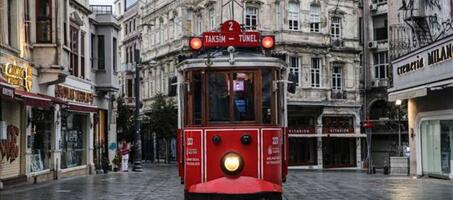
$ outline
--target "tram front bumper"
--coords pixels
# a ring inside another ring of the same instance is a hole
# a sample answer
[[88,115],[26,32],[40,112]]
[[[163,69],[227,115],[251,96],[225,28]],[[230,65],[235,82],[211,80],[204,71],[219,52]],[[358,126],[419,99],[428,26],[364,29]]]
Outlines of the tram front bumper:
[[268,181],[246,176],[240,176],[238,177],[223,177],[206,182],[193,185],[189,188],[188,192],[191,193],[219,194],[247,194],[270,193],[281,193],[283,188],[279,185]]

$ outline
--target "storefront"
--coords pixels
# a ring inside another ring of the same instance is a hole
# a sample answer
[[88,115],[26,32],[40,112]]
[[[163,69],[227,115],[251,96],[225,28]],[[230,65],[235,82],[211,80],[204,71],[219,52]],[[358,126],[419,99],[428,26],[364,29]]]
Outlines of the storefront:
[[345,116],[325,116],[322,118],[323,122],[323,135],[326,136],[322,138],[323,156],[323,168],[336,168],[353,167],[357,167],[357,142],[358,138],[354,135],[354,122],[353,117]]
[[55,97],[68,103],[60,108],[61,130],[59,145],[61,152],[60,159],[61,157],[59,176],[65,177],[74,176],[93,173],[94,168],[93,163],[93,150],[94,148],[93,135],[96,128],[94,116],[98,111],[96,107],[92,105],[93,101],[93,95],[90,93],[62,85],[57,85],[55,89]]
[[422,175],[446,178],[453,178],[453,71],[453,36],[450,36],[408,54],[398,59],[393,62],[393,70],[394,84],[393,88],[389,89],[389,101],[408,101],[408,119],[410,154],[410,173],[414,175]]

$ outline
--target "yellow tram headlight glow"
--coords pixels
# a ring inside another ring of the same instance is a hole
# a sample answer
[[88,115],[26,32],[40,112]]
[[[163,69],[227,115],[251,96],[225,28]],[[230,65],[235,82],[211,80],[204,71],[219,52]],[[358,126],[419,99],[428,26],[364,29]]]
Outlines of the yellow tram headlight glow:
[[232,152],[225,154],[221,162],[221,167],[225,174],[226,173],[228,175],[236,175],[240,173],[243,167],[243,162],[242,158],[239,154]]

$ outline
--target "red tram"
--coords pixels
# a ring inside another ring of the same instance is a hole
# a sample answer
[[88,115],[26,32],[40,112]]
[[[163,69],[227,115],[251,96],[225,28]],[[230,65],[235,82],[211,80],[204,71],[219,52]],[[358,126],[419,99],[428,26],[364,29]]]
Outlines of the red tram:
[[207,199],[211,197],[249,196],[254,198],[275,199],[281,199],[282,183],[286,178],[287,172],[287,131],[286,107],[287,77],[286,64],[279,58],[267,56],[274,45],[274,36],[262,36],[257,32],[244,32],[236,21],[231,20],[223,23],[220,32],[205,32],[202,37],[190,38],[190,48],[195,51],[192,57],[180,62],[177,79],[173,80],[173,85],[177,86],[179,118],[178,127],[178,151],[179,173],[181,180],[185,185],[185,199]]

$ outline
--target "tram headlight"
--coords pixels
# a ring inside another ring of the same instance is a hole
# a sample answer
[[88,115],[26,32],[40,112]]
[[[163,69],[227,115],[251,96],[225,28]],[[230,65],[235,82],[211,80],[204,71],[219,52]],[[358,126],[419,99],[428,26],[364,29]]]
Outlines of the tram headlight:
[[230,175],[238,175],[242,170],[244,163],[242,158],[239,154],[232,152],[228,152],[230,153],[225,154],[222,159],[221,162],[221,167],[225,174]]

